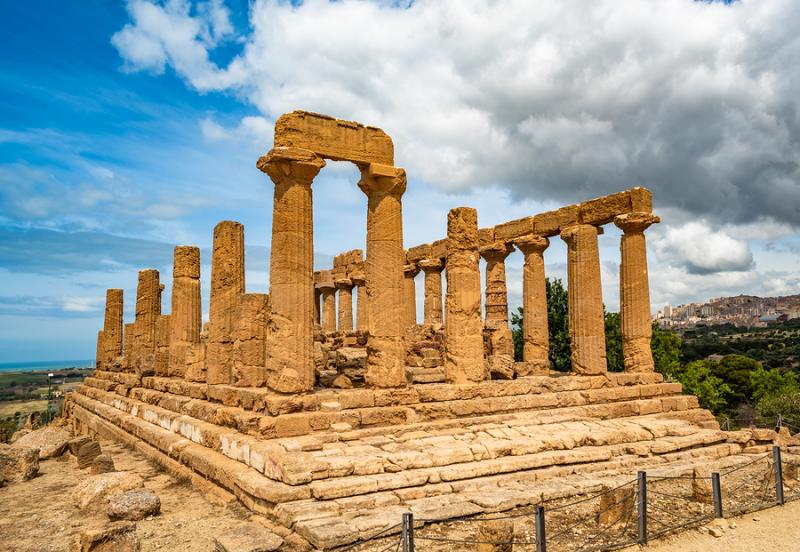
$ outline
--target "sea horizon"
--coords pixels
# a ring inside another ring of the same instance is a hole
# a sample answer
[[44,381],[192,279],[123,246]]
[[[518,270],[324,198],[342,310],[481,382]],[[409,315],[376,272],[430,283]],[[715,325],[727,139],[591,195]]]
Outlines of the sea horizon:
[[0,363],[0,372],[24,372],[54,370],[62,370],[68,368],[90,368],[94,367],[94,359],[80,359],[76,360],[71,360],[32,361],[22,362],[6,362]]

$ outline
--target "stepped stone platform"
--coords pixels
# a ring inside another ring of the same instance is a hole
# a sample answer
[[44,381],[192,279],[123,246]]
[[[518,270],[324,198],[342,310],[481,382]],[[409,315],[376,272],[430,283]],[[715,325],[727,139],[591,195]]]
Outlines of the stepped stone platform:
[[139,384],[124,373],[98,371],[73,393],[67,407],[77,431],[100,434],[133,444],[173,471],[224,488],[245,504],[319,549],[330,549],[366,538],[397,522],[401,512],[412,511],[421,518],[442,520],[465,515],[506,510],[556,496],[590,491],[600,477],[634,473],[637,469],[694,463],[739,454],[753,441],[749,432],[722,432],[710,412],[699,408],[695,397],[682,395],[680,384],[664,382],[658,373],[611,373],[594,376],[559,374],[465,384],[426,384],[397,389],[321,390],[310,394],[280,395],[263,388],[243,388],[187,382],[178,378],[146,377]]
[[[419,519],[438,520],[513,509],[549,499],[598,490],[609,478],[630,477],[638,469],[691,470],[694,463],[732,460],[773,440],[775,435],[721,431],[711,414],[656,372],[651,350],[651,321],[645,231],[658,221],[649,190],[639,187],[481,229],[476,208],[456,207],[447,213],[447,235],[433,242],[409,247],[403,243],[402,197],[408,184],[405,170],[394,165],[392,138],[378,128],[297,110],[276,121],[274,147],[256,163],[274,184],[269,293],[246,292],[244,225],[224,220],[214,228],[207,324],[202,321],[200,247],[179,245],[174,250],[170,314],[162,313],[162,275],[155,269],[139,270],[133,322],[124,323],[123,289],[107,289],[105,318],[97,339],[96,372],[71,394],[64,410],[77,432],[99,434],[128,444],[199,487],[238,501],[269,519],[285,550],[333,549],[368,538],[398,523],[401,512],[413,511]],[[314,267],[312,184],[327,159],[353,162],[360,171],[359,187],[367,199],[366,251],[356,249],[335,255],[332,268]],[[544,250],[557,235],[566,243],[571,373],[551,372]],[[611,222],[621,230],[619,283],[623,373],[608,373],[598,234]],[[509,323],[505,261],[517,249],[524,255],[521,359]],[[424,322],[417,321],[415,277],[424,277]]]

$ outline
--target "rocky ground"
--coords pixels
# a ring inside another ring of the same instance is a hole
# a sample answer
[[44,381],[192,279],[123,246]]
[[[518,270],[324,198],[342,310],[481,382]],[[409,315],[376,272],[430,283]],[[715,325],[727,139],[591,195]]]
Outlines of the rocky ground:
[[[38,476],[28,481],[11,483],[0,489],[0,550],[20,552],[69,551],[73,540],[82,530],[109,522],[105,512],[80,510],[75,506],[72,495],[73,490],[90,476],[89,470],[80,470],[74,457],[68,454],[60,458],[41,461]],[[144,479],[144,486],[157,494],[161,502],[161,514],[135,522],[142,551],[175,550],[186,552],[214,550],[214,537],[238,525],[246,525],[251,514],[236,503],[228,504],[211,502],[204,495],[187,485],[178,483],[139,454],[112,443],[102,442],[103,451],[113,458],[116,469],[133,472]]]
[[[39,461],[39,475],[28,481],[8,483],[0,489],[0,549],[23,552],[68,551],[82,532],[108,523],[107,509],[78,509],[75,502],[75,491],[92,478],[90,469],[79,469],[76,457],[66,452],[63,456]],[[156,494],[161,504],[161,513],[135,522],[135,532],[143,551],[176,550],[183,552],[215,550],[215,538],[234,529],[260,527],[259,519],[234,502],[208,496],[190,486],[178,482],[138,453],[109,442],[101,442],[103,453],[110,456],[117,471],[135,474],[144,480],[144,489]],[[690,529],[680,534],[653,541],[647,549],[651,552],[670,551],[684,552],[721,550],[732,552],[769,549],[773,552],[794,551],[800,541],[800,525],[795,522],[800,514],[800,500],[786,505],[726,520],[719,520],[698,529]],[[474,528],[450,523],[449,527],[429,527],[420,534],[467,540],[478,537]],[[422,552],[437,551],[473,550],[469,545],[430,541],[419,541],[416,548]],[[397,541],[396,537],[360,546],[357,550],[380,550]],[[515,546],[514,552],[535,548]]]

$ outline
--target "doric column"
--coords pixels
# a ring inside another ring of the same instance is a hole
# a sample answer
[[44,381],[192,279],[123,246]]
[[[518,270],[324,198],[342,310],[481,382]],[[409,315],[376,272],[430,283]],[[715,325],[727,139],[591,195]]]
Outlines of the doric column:
[[156,341],[156,323],[161,314],[161,293],[163,289],[159,280],[159,271],[152,269],[140,270],[138,276],[137,293],[135,315],[135,344],[134,348],[135,356],[132,365],[136,374],[140,376],[152,375],[154,370]]
[[416,325],[416,293],[415,278],[421,269],[415,264],[406,264],[404,267],[404,274],[403,287],[404,285],[403,299],[404,327],[408,328]]
[[138,354],[136,350],[136,325],[134,321],[133,323],[124,324],[123,339],[123,365],[122,367],[124,372],[135,372],[135,365]]
[[309,150],[280,147],[272,150],[258,161],[258,168],[269,175],[275,185],[273,211],[270,269],[270,300],[271,308],[270,331],[267,338],[267,367],[271,375],[267,385],[282,392],[300,392],[312,389],[315,382],[315,371],[313,357],[313,299],[314,295],[313,272],[313,220],[311,183],[325,163]]
[[105,370],[107,369],[105,357],[105,345],[104,330],[99,330],[97,336],[96,347],[95,368],[99,370]]
[[484,359],[481,311],[481,298],[478,241],[477,210],[463,207],[450,210],[448,214],[448,240],[446,264],[446,279],[447,283],[446,300],[445,339],[446,348],[445,365],[445,372],[447,380],[452,383],[487,380],[488,372]]
[[123,289],[108,289],[106,293],[106,298],[105,313],[103,331],[103,352],[102,350],[103,361],[106,365],[107,369],[111,367],[119,356],[123,353]]
[[406,385],[405,364],[405,349],[402,337],[404,333],[402,313],[403,299],[403,270],[405,258],[402,237],[402,196],[406,188],[406,177],[404,169],[373,163],[361,169],[360,188],[368,198],[366,269],[366,282],[369,316],[369,330],[367,372],[365,378],[368,384],[378,387],[392,387]]
[[602,230],[592,225],[575,225],[562,229],[560,236],[568,245],[568,301],[572,367],[573,373],[585,375],[606,373],[607,368],[604,319],[598,242],[597,237]]
[[497,242],[480,248],[479,253],[486,263],[485,297],[486,295],[485,314],[486,320],[496,320],[508,323],[508,308],[505,263],[507,257],[514,249],[513,245],[502,242]]
[[644,232],[650,225],[660,222],[659,217],[649,213],[630,213],[615,217],[614,224],[623,230],[620,246],[621,257],[620,272],[620,309],[624,367],[625,372],[649,372],[654,370],[654,365],[651,348],[652,330],[650,312],[650,302],[646,247]]
[[547,374],[550,366],[549,357],[549,342],[548,315],[544,261],[543,257],[544,251],[549,246],[549,241],[545,236],[529,235],[515,239],[514,243],[524,255],[523,282],[523,331],[524,347],[523,351],[524,373],[517,368],[518,375],[524,375]]
[[314,323],[321,326],[321,291],[315,287],[314,292]]
[[239,298],[245,292],[244,226],[233,221],[222,221],[215,226],[213,243],[208,335],[208,340],[206,352],[207,380],[208,384],[230,384],[232,380],[232,366],[233,330],[237,315]]
[[336,295],[336,289],[333,282],[324,282],[317,285],[321,293],[323,306],[322,307],[322,320],[321,325],[323,333],[335,332],[337,328]]
[[439,258],[422,259],[418,265],[424,272],[425,278],[424,323],[433,325],[442,323],[442,280],[441,273],[444,267],[444,261]]
[[265,338],[267,325],[267,314],[269,310],[269,298],[267,294],[259,293],[245,293],[239,297],[238,316],[234,325],[232,384],[236,386],[247,387],[260,387],[266,384]]
[[200,282],[200,249],[192,246],[177,246],[174,250],[174,258],[170,324],[169,376],[184,377],[186,372],[186,356],[188,348],[199,343],[202,326],[201,295]]
[[349,331],[353,329],[352,291],[353,285],[352,280],[345,278],[341,278],[334,281],[334,285],[338,291],[338,331]]
[[350,279],[357,288],[357,301],[356,328],[360,331],[367,331],[369,326],[368,319],[368,302],[366,288],[366,275],[362,272],[352,273]]

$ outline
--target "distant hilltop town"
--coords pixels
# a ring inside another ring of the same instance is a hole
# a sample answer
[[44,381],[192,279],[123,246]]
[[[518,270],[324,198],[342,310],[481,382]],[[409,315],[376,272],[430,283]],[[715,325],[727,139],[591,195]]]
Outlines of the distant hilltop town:
[[800,295],[794,295],[778,297],[762,297],[747,295],[741,295],[732,297],[713,298],[706,303],[692,303],[673,307],[668,304],[653,317],[662,327],[679,328],[690,328],[699,325],[717,325],[729,323],[742,327],[765,327],[772,323],[780,323],[790,319],[800,318]]

